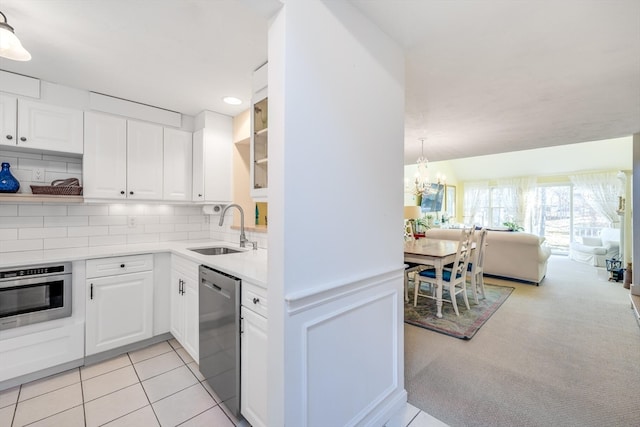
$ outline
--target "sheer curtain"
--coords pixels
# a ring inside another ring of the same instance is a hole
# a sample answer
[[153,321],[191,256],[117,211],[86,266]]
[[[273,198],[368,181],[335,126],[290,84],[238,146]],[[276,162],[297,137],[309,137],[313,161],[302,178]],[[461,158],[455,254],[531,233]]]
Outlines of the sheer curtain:
[[528,232],[530,229],[530,216],[533,199],[535,194],[536,182],[536,177],[520,177],[516,178],[499,179],[497,183],[503,194],[505,206],[509,216],[513,217],[512,221],[519,225],[524,227]]
[[483,195],[486,195],[489,187],[488,181],[478,181],[474,182],[464,182],[464,220],[465,224],[473,224],[480,207],[479,203]]
[[620,182],[617,177],[617,172],[601,172],[597,173],[588,173],[572,175],[569,176],[572,182],[583,194],[587,202],[594,210],[603,215],[610,221],[612,225],[619,223],[619,217],[617,212],[618,200],[618,196],[620,193]]

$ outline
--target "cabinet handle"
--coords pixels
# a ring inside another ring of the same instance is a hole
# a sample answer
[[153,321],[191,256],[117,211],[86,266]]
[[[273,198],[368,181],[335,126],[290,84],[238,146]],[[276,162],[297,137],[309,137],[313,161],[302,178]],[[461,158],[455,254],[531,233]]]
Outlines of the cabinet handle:
[[182,295],[184,294],[184,281],[181,279],[179,279],[179,294]]
[[135,193],[132,191],[130,191],[129,194],[132,195]]
[[202,194],[198,194],[198,197],[202,197]]
[[259,298],[253,298],[253,302],[254,304],[258,304],[260,302]]
[[93,283],[91,283],[90,288],[90,298],[92,301],[93,297]]
[[24,142],[28,139],[26,137],[22,137],[19,139],[23,142]]
[[121,191],[120,194],[123,195],[125,194],[125,191]]
[[6,135],[6,139],[11,140],[13,139],[13,136],[11,135]]
[[125,268],[125,264],[121,264],[120,266],[121,268]]

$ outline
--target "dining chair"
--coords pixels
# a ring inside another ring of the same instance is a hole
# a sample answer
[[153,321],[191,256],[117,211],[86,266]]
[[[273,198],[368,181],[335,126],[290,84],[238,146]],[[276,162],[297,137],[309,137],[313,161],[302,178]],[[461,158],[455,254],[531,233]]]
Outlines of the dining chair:
[[[405,302],[409,302],[409,288],[410,274],[415,275],[413,280],[415,283],[415,276],[418,272],[427,267],[422,264],[411,262],[405,262],[404,266],[405,268],[404,280],[405,292]],[[404,234],[405,241],[415,241],[413,226],[411,222],[407,221],[405,224],[405,236]]]
[[[448,284],[450,299],[448,300],[442,299],[443,302],[451,302],[458,317],[459,313],[456,296],[461,293],[467,309],[470,309],[466,289],[466,280],[468,265],[470,257],[475,228],[473,227],[469,229],[462,229],[458,243],[455,259],[451,267],[443,269],[442,276],[442,282],[443,286]],[[418,297],[419,296],[437,300],[437,289],[436,268],[431,268],[420,271],[416,278],[414,286],[414,306],[416,306]],[[419,293],[420,287],[423,283],[429,284],[432,290],[432,295]]]
[[470,261],[468,265],[467,275],[470,276],[471,286],[473,290],[475,304],[478,304],[478,294],[479,292],[484,300],[485,298],[485,293],[483,275],[483,268],[486,245],[486,240],[488,232],[484,227],[474,234],[476,235],[475,242],[476,243],[475,250],[472,252]]

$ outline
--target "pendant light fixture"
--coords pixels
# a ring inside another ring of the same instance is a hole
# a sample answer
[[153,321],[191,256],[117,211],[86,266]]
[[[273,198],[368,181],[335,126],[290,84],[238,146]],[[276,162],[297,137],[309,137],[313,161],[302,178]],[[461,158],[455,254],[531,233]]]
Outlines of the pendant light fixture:
[[420,138],[421,144],[421,156],[417,159],[416,163],[417,167],[415,178],[415,189],[416,193],[422,194],[428,187],[428,183],[429,179],[427,169],[428,161],[424,154],[424,144],[425,138]]
[[0,57],[18,61],[27,61],[31,60],[31,55],[23,46],[15,34],[14,29],[7,23],[7,19],[4,13],[0,12],[4,22],[0,22]]

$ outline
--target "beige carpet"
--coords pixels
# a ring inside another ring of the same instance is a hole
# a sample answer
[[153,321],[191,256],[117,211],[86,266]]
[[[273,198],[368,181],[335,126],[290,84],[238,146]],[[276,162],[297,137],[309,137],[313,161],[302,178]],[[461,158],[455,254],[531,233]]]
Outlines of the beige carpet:
[[415,326],[405,325],[405,385],[410,403],[452,426],[640,426],[640,330],[631,310],[628,293],[621,283],[608,282],[606,271],[574,262],[566,257],[551,256],[547,276],[539,287],[516,282],[486,279],[490,283],[514,286],[516,290],[470,341],[459,340]]

